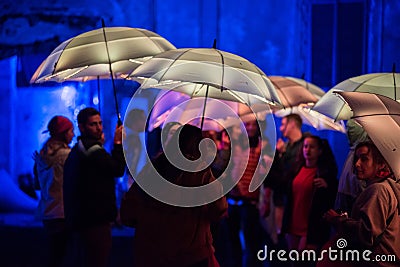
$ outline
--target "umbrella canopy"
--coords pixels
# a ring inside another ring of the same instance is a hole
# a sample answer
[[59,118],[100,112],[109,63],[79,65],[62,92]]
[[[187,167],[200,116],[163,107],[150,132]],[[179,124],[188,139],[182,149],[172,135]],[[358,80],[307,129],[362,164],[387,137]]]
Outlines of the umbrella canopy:
[[[243,102],[243,96],[250,95],[257,96],[267,102],[275,104],[280,104],[280,100],[275,88],[267,77],[257,66],[245,59],[237,55],[226,52],[213,48],[184,48],[164,52],[152,58],[136,69],[128,77],[138,79],[147,79],[141,87],[146,88],[156,87],[163,88],[170,88],[171,84],[184,82],[195,84],[195,89],[186,93],[189,94],[196,93],[198,97],[202,94],[206,97],[234,100],[239,102]],[[172,90],[179,90],[175,86]]]
[[353,119],[359,123],[365,130],[370,138],[377,147],[391,167],[397,179],[400,178],[400,112],[400,103],[388,97],[376,94],[361,92],[337,92],[349,106],[353,112]]
[[296,106],[300,104],[316,103],[325,93],[321,88],[317,86],[302,79],[292,77],[276,76],[268,76],[268,77],[276,88],[282,104],[285,107],[292,107]]
[[[194,125],[200,127],[200,123],[199,118],[204,117],[204,121],[203,130],[213,130],[220,131],[224,128],[243,122],[247,122],[255,118],[259,120],[265,120],[266,114],[271,112],[265,108],[269,107],[264,103],[256,99],[251,100],[250,96],[247,102],[251,103],[251,107],[245,104],[237,102],[208,98],[206,101],[206,109],[203,116],[204,99],[200,97],[196,98],[192,101],[190,96],[178,91],[169,91],[163,90],[159,92],[153,107],[148,123],[148,128],[150,132],[155,128],[161,126],[165,123],[172,122],[179,122],[182,124],[189,122]],[[186,86],[192,86],[190,83]],[[195,121],[191,119],[196,118]]]
[[269,76],[269,78],[276,88],[284,108],[278,108],[271,107],[274,111],[275,117],[283,117],[292,113],[298,114],[302,119],[304,124],[309,125],[318,130],[332,130],[345,133],[346,131],[343,121],[335,122],[330,118],[316,111],[310,110],[310,109],[325,93],[321,88],[303,79],[293,77],[281,76]]
[[38,68],[31,79],[31,83],[38,83],[48,81],[62,82],[68,80],[84,81],[92,79],[103,78],[109,79],[111,74],[110,69],[110,63],[114,78],[123,78],[144,62],[155,55],[168,50],[176,49],[171,43],[159,35],[151,31],[145,29],[125,27],[105,27],[83,33],[62,43],[55,49],[51,53],[42,63]]
[[[142,82],[141,87],[136,91],[135,96],[139,97],[143,91],[153,88],[157,88],[182,92],[192,97],[204,96],[203,103],[200,128],[203,128],[203,124],[207,109],[207,99],[217,99],[230,100],[251,106],[253,100],[258,99],[268,111],[270,103],[280,105],[280,100],[275,88],[266,75],[257,66],[240,56],[219,50],[215,48],[186,48],[167,51],[159,54],[148,60],[132,72],[129,77]],[[250,193],[255,190],[261,185],[265,175],[259,175],[259,165],[249,186]],[[223,186],[226,194],[234,185],[234,181],[230,179],[226,179],[227,184]],[[224,108],[217,110],[217,115],[229,109]],[[250,155],[241,155],[244,160]]]
[[303,123],[309,125],[318,130],[329,130],[338,131],[346,134],[346,129],[345,125],[343,121],[336,121],[322,114],[311,109],[308,105],[304,104],[300,104],[300,105],[293,107],[274,111],[275,116],[280,117],[284,117],[292,113],[298,114],[302,119]]
[[336,120],[346,120],[352,117],[353,113],[348,105],[334,93],[335,91],[354,92],[365,92],[374,93],[386,96],[396,100],[400,99],[400,87],[396,85],[396,81],[400,81],[400,73],[396,73],[379,73],[367,74],[351,78],[348,79],[336,85],[331,89],[316,103],[312,109],[328,116]]

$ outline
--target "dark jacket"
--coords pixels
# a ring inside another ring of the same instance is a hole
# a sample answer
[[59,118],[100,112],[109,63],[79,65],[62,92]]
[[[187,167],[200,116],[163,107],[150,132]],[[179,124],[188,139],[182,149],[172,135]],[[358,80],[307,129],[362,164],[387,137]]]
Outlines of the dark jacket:
[[64,193],[64,205],[66,224],[73,229],[79,229],[107,222],[111,222],[115,220],[117,213],[114,178],[123,176],[125,168],[125,162],[122,147],[122,145],[114,145],[111,155],[98,142],[88,139],[80,138],[78,142],[72,149],[64,165],[64,183],[63,187]]
[[[207,258],[212,258],[214,252],[212,235],[210,229],[210,223],[218,220],[227,212],[227,203],[225,197],[204,205],[193,207],[182,207],[166,204],[157,200],[150,196],[139,187],[138,183],[134,183],[124,197],[121,204],[121,222],[128,226],[135,227],[134,247],[135,251],[134,264],[139,267],[144,266],[149,267],[176,266],[174,267],[188,266]],[[195,172],[187,172],[178,170],[166,162],[166,157],[160,156],[154,163],[157,170],[165,179],[175,184],[186,187],[195,187],[207,184],[215,180],[209,167],[203,170]],[[151,164],[147,164],[137,177],[137,181],[144,179],[154,179],[155,173]],[[177,193],[176,198],[183,197]],[[153,252],[157,251],[156,257]],[[222,194],[222,184],[220,188]]]

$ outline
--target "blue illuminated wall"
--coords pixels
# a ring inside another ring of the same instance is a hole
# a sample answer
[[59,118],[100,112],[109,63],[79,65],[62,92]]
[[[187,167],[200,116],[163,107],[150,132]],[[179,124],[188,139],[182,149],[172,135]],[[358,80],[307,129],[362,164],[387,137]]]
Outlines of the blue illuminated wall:
[[[0,136],[3,145],[0,154],[0,169],[4,169],[16,181],[18,175],[32,172],[31,154],[34,150],[39,149],[46,136],[42,134],[48,120],[55,114],[65,115],[74,120],[77,112],[83,106],[101,107],[106,129],[106,138],[110,143],[116,119],[110,81],[101,81],[101,105],[97,106],[93,101],[97,96],[97,82],[39,87],[29,85],[29,79],[42,60],[61,42],[78,34],[101,26],[101,17],[105,20],[107,26],[124,26],[144,28],[154,31],[166,38],[177,47],[212,47],[213,39],[217,39],[217,48],[240,55],[254,63],[269,75],[304,76],[308,80],[327,89],[346,78],[371,72],[391,71],[393,62],[400,68],[400,30],[400,1],[377,1],[279,0],[261,0],[243,1],[221,0],[196,0],[192,1],[172,0],[75,1],[67,0],[18,1],[2,0],[0,11],[0,97]],[[332,132],[318,132],[330,141],[340,166],[348,150],[346,135]],[[118,95],[123,113],[136,86],[120,82]],[[147,109],[146,103],[137,103],[140,107]]]

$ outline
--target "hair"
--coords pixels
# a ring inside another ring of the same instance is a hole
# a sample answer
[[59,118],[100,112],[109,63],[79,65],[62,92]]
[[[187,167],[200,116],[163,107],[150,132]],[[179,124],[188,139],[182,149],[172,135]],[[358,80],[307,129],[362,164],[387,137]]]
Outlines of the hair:
[[[393,173],[389,165],[381,153],[375,145],[375,144],[370,141],[365,141],[357,144],[355,148],[355,151],[362,147],[367,147],[369,153],[370,151],[372,158],[374,164],[383,164],[389,173],[390,174],[392,174]],[[354,155],[353,160],[353,169],[355,172],[355,165],[358,159],[356,155]]]
[[[244,132],[243,131],[239,137],[239,144],[243,147],[241,148],[246,148],[246,139],[248,139],[250,149],[258,146],[260,141],[261,133],[260,127],[257,121],[256,122],[257,131],[256,134],[253,136],[248,136],[247,131],[246,129]],[[248,123],[247,121],[246,123]]]
[[296,126],[300,129],[302,126],[302,119],[298,114],[292,113],[285,116],[285,117],[289,123],[289,121],[294,121]]
[[[186,158],[190,160],[196,160],[200,158],[201,154],[199,147],[200,143],[203,138],[201,129],[197,127],[188,124],[184,124],[178,128],[176,132],[172,137],[169,143],[168,143],[165,151],[155,158],[154,162],[154,166],[161,175],[167,180],[172,181],[178,177],[183,171],[178,168],[172,164],[166,156],[164,152],[170,153],[179,149]],[[177,153],[172,153],[173,158]],[[175,146],[178,144],[179,148]]]
[[132,108],[127,115],[126,120],[129,121],[133,122],[137,121],[137,120],[142,118],[145,114],[144,110],[135,108]]
[[[327,140],[319,137],[310,133],[305,133],[303,136],[303,143],[306,138],[311,138],[317,141],[318,148],[321,150],[321,154],[318,158],[317,165],[318,169],[322,170],[323,169],[329,170],[333,173],[338,171],[336,160],[332,150]],[[297,156],[296,165],[298,169],[299,170],[305,163],[305,159],[303,153],[303,144],[302,147],[299,151]]]
[[77,117],[78,123],[79,124],[85,124],[88,120],[91,117],[96,115],[100,115],[99,111],[96,109],[91,107],[87,107],[87,108],[82,109],[79,113]]

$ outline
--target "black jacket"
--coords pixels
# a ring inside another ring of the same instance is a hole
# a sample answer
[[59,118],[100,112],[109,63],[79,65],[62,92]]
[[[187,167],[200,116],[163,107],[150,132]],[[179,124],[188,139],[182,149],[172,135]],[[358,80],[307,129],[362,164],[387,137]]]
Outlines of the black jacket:
[[64,182],[63,186],[64,194],[64,205],[66,224],[73,229],[79,229],[107,222],[111,222],[115,220],[117,214],[117,210],[115,192],[115,182],[114,178],[123,176],[125,168],[125,162],[123,152],[122,145],[114,145],[111,155],[98,143],[89,139],[80,138],[78,142],[72,149],[64,165]]

